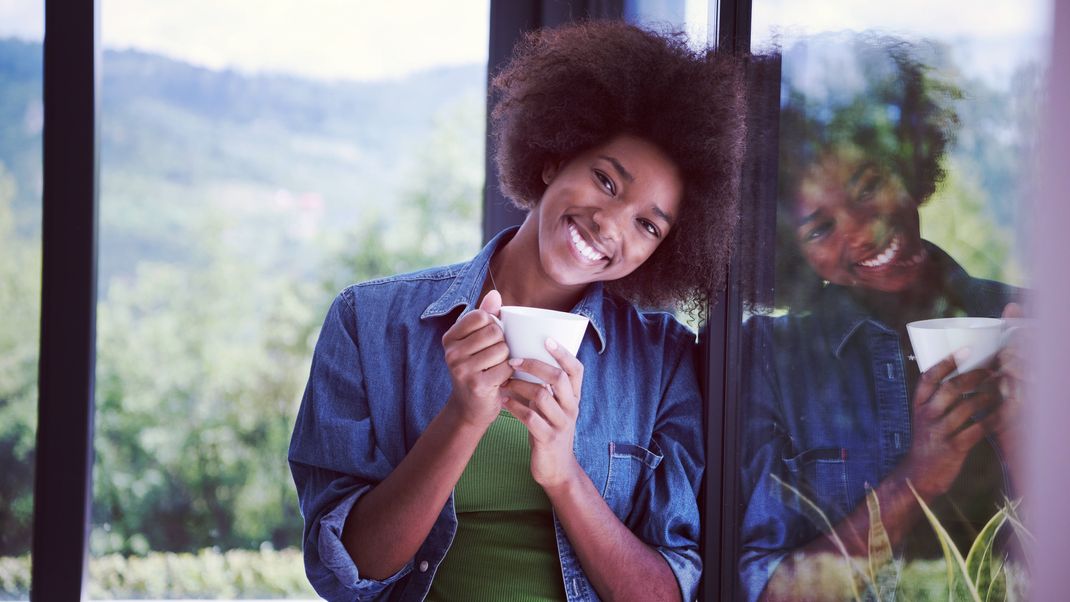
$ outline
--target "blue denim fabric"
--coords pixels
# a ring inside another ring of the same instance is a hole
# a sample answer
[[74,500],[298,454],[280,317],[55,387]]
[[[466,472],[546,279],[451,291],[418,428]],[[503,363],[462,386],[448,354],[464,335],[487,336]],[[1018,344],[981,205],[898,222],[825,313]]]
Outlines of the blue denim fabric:
[[[740,574],[746,601],[757,600],[776,568],[789,552],[811,541],[821,532],[795,499],[771,478],[772,474],[800,489],[836,524],[864,500],[866,485],[875,486],[907,455],[911,441],[911,410],[904,360],[897,332],[868,314],[841,286],[828,285],[811,314],[776,317],[754,316],[744,324],[743,462],[741,484],[746,505],[741,527]],[[998,317],[1005,305],[1017,297],[1018,290],[997,282],[972,278],[941,250],[929,244],[930,255],[942,266],[947,290],[956,291],[957,304],[970,315]]]
[[[336,298],[326,318],[315,350],[309,379],[292,436],[289,459],[305,521],[304,550],[307,575],[318,594],[330,600],[422,600],[455,534],[457,522],[452,495],[415,557],[395,575],[381,581],[363,578],[339,540],[343,525],[352,506],[396,467],[446,402],[451,386],[440,338],[461,314],[476,307],[492,252],[513,234],[511,230],[500,233],[470,262],[376,280],[348,287]],[[661,552],[676,576],[685,599],[695,599],[700,574],[698,493],[704,467],[700,396],[694,369],[694,335],[666,313],[646,314],[606,293],[599,283],[590,287],[573,312],[587,316],[592,323],[577,355],[585,370],[575,441],[575,455],[614,513],[641,539]],[[555,519],[558,550],[568,601],[598,600],[560,523]]]

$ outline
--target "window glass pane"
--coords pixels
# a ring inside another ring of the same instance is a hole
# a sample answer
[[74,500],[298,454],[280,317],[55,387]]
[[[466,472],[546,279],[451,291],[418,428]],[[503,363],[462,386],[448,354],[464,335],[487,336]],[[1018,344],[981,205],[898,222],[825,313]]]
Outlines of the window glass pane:
[[101,146],[101,229],[94,496],[89,592],[95,598],[315,597],[305,576],[300,551],[302,520],[285,458],[316,334],[333,296],[346,285],[376,276],[461,260],[480,248],[488,10],[487,2],[443,3],[258,2],[254,11],[247,2],[103,0],[102,5],[103,72]]
[[[948,599],[969,599],[971,587],[985,597],[1028,599],[1028,562],[1021,543],[1030,537],[1016,527],[1022,436],[1016,428],[1021,399],[1015,354],[1028,330],[1029,275],[1022,254],[1033,194],[1030,162],[1036,127],[1051,4],[1042,0],[995,7],[967,3],[868,5],[831,1],[754,2],[753,44],[758,50],[778,44],[783,53],[778,86],[778,144],[767,151],[777,157],[776,184],[768,183],[762,203],[751,209],[751,239],[772,241],[757,251],[743,332],[739,564],[741,599],[853,599]],[[961,575],[955,563],[949,579],[943,542],[967,559],[972,547],[989,553],[983,577]]]
[[33,508],[33,475],[35,459],[41,272],[42,127],[43,2],[35,0],[18,0],[0,4],[0,467],[0,578],[0,599],[27,599],[29,595]]

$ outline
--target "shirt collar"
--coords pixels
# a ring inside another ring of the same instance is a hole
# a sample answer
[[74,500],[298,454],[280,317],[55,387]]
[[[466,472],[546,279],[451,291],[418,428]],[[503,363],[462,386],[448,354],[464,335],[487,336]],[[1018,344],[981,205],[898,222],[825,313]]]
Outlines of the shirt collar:
[[[431,318],[444,316],[459,307],[463,307],[462,315],[478,307],[479,299],[488,270],[490,259],[499,247],[511,239],[520,227],[514,226],[498,232],[472,260],[461,266],[453,282],[444,294],[430,304],[421,315],[421,320]],[[598,354],[604,353],[606,346],[603,309],[604,303],[604,288],[601,282],[589,284],[584,295],[571,312],[587,317],[598,338]]]
[[[850,339],[859,331],[861,326],[867,322],[888,333],[896,334],[896,331],[875,318],[851,297],[845,287],[829,283],[827,287],[827,300],[822,303],[823,321],[827,328],[828,340],[833,347],[836,357],[840,358]],[[961,291],[968,296],[976,288],[974,280],[958,263],[939,247],[927,241],[922,241],[927,251],[942,273],[946,289],[950,291]]]

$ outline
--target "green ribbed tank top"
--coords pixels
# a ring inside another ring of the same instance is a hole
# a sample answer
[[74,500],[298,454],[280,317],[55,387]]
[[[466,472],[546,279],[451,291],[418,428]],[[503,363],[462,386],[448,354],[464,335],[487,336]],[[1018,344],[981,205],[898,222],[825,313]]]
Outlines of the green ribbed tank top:
[[444,559],[435,573],[427,600],[449,602],[464,600],[505,602],[563,600],[565,596],[550,502],[542,489],[531,477],[530,459],[531,449],[524,424],[504,410],[485,433],[457,484],[454,497],[458,521],[457,533]]

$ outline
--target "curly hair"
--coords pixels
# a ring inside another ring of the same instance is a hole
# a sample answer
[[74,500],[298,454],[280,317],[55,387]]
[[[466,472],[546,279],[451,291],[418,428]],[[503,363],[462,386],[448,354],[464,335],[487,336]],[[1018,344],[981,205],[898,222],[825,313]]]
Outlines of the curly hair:
[[940,47],[877,34],[843,32],[816,36],[800,41],[784,53],[781,94],[776,266],[777,306],[800,308],[813,299],[821,282],[797,249],[791,211],[801,182],[810,167],[846,147],[854,147],[883,169],[898,176],[913,200],[920,205],[928,200],[945,174],[942,162],[959,122],[951,104],[962,97],[960,89],[938,78],[930,65],[922,61],[922,55],[932,55],[932,61],[939,60]]
[[518,207],[529,210],[537,204],[547,187],[542,178],[543,167],[550,162],[566,161],[621,134],[634,135],[655,145],[676,164],[684,184],[679,219],[653,255],[629,276],[606,283],[608,290],[644,308],[678,306],[694,313],[721,286],[738,216],[739,179],[745,126],[743,59],[723,52],[691,49],[682,33],[655,33],[622,22],[594,21],[528,33],[517,46],[511,61],[492,79],[491,92],[498,98],[490,117],[501,189]]

